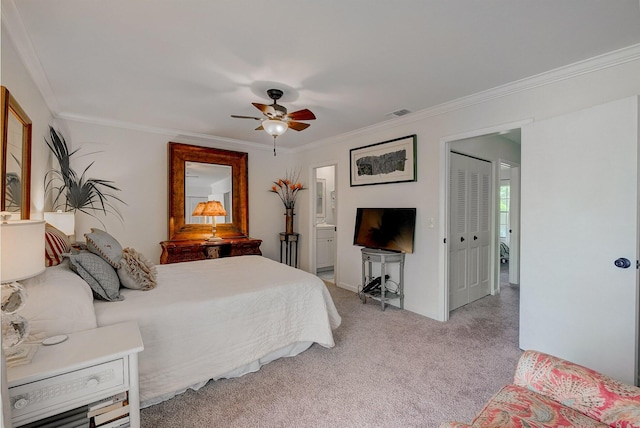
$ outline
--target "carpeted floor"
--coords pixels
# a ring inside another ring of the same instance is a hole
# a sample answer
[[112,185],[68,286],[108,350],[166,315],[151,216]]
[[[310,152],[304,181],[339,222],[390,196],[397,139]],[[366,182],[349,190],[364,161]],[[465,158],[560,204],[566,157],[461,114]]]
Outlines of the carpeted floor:
[[336,348],[328,349],[315,345],[296,357],[277,360],[263,367],[260,371],[235,379],[210,382],[198,391],[189,391],[171,400],[142,410],[142,427],[437,427],[442,421],[453,420],[469,422],[488,399],[504,385],[511,382],[516,364],[521,352],[518,347],[518,315],[519,287],[503,286],[500,296],[488,296],[453,312],[449,322],[442,323],[392,307],[381,313],[378,302],[370,301],[363,305],[354,293],[328,285],[343,322],[335,332]]

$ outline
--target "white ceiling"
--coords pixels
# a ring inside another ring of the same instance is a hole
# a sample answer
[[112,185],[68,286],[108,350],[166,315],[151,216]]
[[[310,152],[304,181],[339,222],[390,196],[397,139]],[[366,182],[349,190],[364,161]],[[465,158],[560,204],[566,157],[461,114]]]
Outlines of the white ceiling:
[[621,48],[640,43],[640,5],[638,0],[277,0],[267,1],[248,0],[2,0],[2,22],[19,48],[33,77],[56,116],[97,122],[167,130],[190,135],[215,136],[272,146],[272,138],[262,131],[254,131],[257,121],[230,118],[230,114],[260,116],[250,102],[270,103],[265,90],[276,87],[286,92],[280,102],[291,111],[309,107],[318,118],[303,132],[289,131],[278,139],[278,146],[293,148],[389,120],[388,113],[404,108],[414,112]]

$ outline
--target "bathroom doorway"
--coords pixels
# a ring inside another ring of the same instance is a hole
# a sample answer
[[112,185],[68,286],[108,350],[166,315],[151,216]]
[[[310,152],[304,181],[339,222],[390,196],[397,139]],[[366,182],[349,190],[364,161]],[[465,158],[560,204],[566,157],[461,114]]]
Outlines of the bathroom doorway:
[[316,168],[315,173],[316,180],[314,189],[315,211],[314,219],[316,242],[315,241],[316,269],[316,275],[325,281],[335,283],[336,249],[336,236],[337,232],[336,221],[336,169],[335,165],[331,165]]

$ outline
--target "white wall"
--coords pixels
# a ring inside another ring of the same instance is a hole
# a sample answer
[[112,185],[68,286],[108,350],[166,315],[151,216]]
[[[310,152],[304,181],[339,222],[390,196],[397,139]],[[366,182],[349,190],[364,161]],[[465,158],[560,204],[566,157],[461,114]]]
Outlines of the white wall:
[[[249,231],[251,236],[264,241],[261,248],[265,256],[275,259],[279,257],[278,232],[284,228],[284,220],[282,204],[276,196],[268,192],[271,182],[291,168],[291,156],[282,151],[274,158],[270,146],[265,146],[264,150],[245,145],[235,146],[212,140],[199,140],[179,136],[70,121],[54,119],[42,96],[24,66],[4,27],[1,42],[1,83],[8,88],[29,116],[33,123],[32,152],[31,218],[42,218],[43,210],[51,208],[45,203],[44,186],[44,175],[52,166],[52,157],[45,143],[50,123],[62,133],[72,149],[82,147],[73,164],[76,170],[81,170],[94,160],[89,176],[112,181],[122,190],[116,193],[127,205],[117,204],[124,218],[123,223],[115,216],[99,216],[108,230],[125,246],[134,247],[158,263],[161,250],[158,242],[168,238],[167,167],[167,142],[172,141],[240,151],[249,153]],[[78,214],[76,220],[76,235],[78,240],[82,240],[91,227],[103,228],[99,221],[83,214]],[[302,194],[300,198],[303,202],[308,195]]]
[[[360,248],[352,245],[352,240],[356,208],[364,206],[403,207],[417,207],[417,221],[415,253],[406,255],[405,276],[405,309],[437,319],[444,319],[445,315],[441,304],[444,285],[445,232],[443,219],[445,142],[461,138],[470,134],[481,135],[483,130],[507,129],[509,124],[541,119],[640,93],[640,60],[636,59],[606,68],[591,68],[587,74],[574,73],[570,79],[552,80],[541,85],[534,82],[528,88],[501,92],[499,96],[483,96],[479,102],[456,103],[436,109],[433,113],[417,114],[418,119],[414,121],[406,117],[383,123],[362,131],[334,138],[316,145],[306,146],[296,153],[295,160],[307,167],[337,161],[337,215],[338,233],[336,277],[339,286],[354,290],[360,282],[361,271]],[[404,136],[417,133],[417,182],[358,187],[349,187],[349,150],[355,148]],[[308,213],[299,217],[301,233],[311,235]],[[309,265],[309,245],[303,247],[300,264],[304,269]],[[435,228],[428,228],[429,218],[435,219]],[[526,169],[526,159],[522,159],[522,169]]]
[[[263,240],[262,251],[268,257],[277,259],[279,252],[278,234],[284,227],[283,207],[278,198],[267,191],[271,182],[293,168],[302,168],[305,184],[309,186],[314,166],[336,163],[337,218],[338,232],[336,276],[339,286],[355,289],[361,280],[360,248],[352,245],[352,239],[356,208],[364,206],[399,207],[417,207],[416,245],[414,254],[407,255],[405,273],[406,309],[437,319],[445,318],[440,302],[444,289],[444,224],[443,219],[445,142],[511,123],[545,118],[640,93],[640,54],[628,60],[621,60],[612,66],[620,54],[613,55],[605,67],[583,63],[580,70],[568,68],[566,73],[552,73],[546,78],[517,83],[492,94],[482,94],[430,110],[381,123],[370,128],[307,146],[292,154],[280,150],[275,158],[270,151],[243,146],[232,147],[210,140],[198,142],[176,136],[68,121],[58,123],[73,148],[81,145],[89,151],[102,149],[92,170],[96,177],[115,181],[122,189],[121,196],[129,204],[122,208],[124,225],[112,216],[106,219],[107,228],[126,246],[132,246],[157,262],[160,252],[159,242],[167,238],[167,141],[176,141],[249,152],[250,235]],[[417,133],[417,182],[358,187],[349,187],[349,149]],[[44,104],[25,75],[3,33],[2,44],[2,79],[34,119],[34,179],[32,183],[35,204],[43,200],[40,187],[45,168],[46,151],[42,139],[48,119]],[[296,229],[302,236],[300,267],[308,270],[312,242],[304,237],[313,236],[311,228],[315,214],[308,192],[302,192],[296,206]],[[78,222],[78,236],[100,223],[82,216]],[[434,219],[436,227],[428,228],[428,219]],[[526,159],[522,159],[522,169],[526,168]],[[88,157],[78,162],[89,162]]]
[[32,122],[32,157],[31,161],[32,167],[31,210],[31,218],[42,219],[44,206],[44,175],[49,168],[49,155],[48,150],[41,150],[41,146],[46,147],[43,137],[48,137],[48,126],[52,118],[51,113],[38,89],[22,63],[4,27],[1,31],[1,84],[7,88],[30,118]]
[[[284,210],[279,199],[268,191],[271,181],[284,174],[288,164],[286,155],[280,153],[275,158],[269,150],[257,150],[250,147],[231,147],[225,143],[213,141],[194,141],[188,138],[70,121],[63,121],[61,128],[68,142],[74,147],[81,147],[80,153],[101,152],[96,154],[77,159],[75,164],[80,169],[93,160],[97,161],[91,168],[92,176],[113,181],[121,190],[117,195],[128,204],[119,206],[125,222],[114,216],[101,217],[108,231],[124,246],[134,247],[152,260],[158,262],[161,251],[159,242],[168,239],[168,165],[168,154],[167,143],[171,141],[247,152],[249,165],[249,232],[252,237],[264,240],[261,250],[265,256],[275,259],[279,258],[278,233],[284,226]],[[96,219],[80,213],[75,220],[78,240],[93,227],[102,227]]]

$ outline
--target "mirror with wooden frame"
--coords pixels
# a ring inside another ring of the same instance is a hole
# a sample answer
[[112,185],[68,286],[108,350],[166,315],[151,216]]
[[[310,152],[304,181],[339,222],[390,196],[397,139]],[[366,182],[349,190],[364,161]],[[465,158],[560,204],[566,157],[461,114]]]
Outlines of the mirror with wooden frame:
[[5,86],[0,87],[1,95],[1,105],[2,113],[0,117],[2,132],[2,147],[0,151],[1,177],[0,210],[12,212],[16,218],[25,219],[30,219],[30,196],[32,123],[29,117],[10,93]]
[[[248,154],[246,153],[171,142],[168,144],[169,152],[169,240],[203,240],[212,236],[212,224],[195,223],[202,220],[192,217],[192,211],[201,199],[219,199],[227,212],[226,216],[216,218],[216,236],[223,238],[248,237]],[[207,177],[208,182],[199,186],[206,186],[208,194],[197,196],[194,190],[195,185],[189,182],[202,181],[203,177]]]

